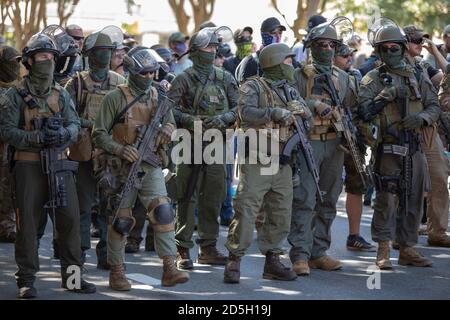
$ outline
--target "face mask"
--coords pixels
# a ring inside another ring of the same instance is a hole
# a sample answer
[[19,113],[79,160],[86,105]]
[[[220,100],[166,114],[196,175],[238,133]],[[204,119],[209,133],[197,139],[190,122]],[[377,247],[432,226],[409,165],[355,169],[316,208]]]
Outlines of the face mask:
[[183,54],[187,51],[187,47],[186,43],[182,42],[178,43],[177,42],[174,48],[175,53],[176,53],[181,56]]
[[19,76],[20,68],[19,62],[15,61],[1,61],[0,64],[0,81],[7,83],[12,82],[15,80],[17,80]]
[[144,92],[150,88],[152,84],[153,79],[152,78],[148,78],[137,74],[135,75],[130,74],[128,79],[129,85],[133,91],[134,91],[138,94],[140,94]]
[[246,44],[241,44],[237,45],[237,50],[236,54],[239,59],[243,59],[243,58],[252,54],[252,47],[253,47],[252,43],[244,43]]
[[290,82],[293,82],[294,80],[294,74],[295,70],[293,66],[291,65],[285,64],[283,63],[280,65],[284,78]]
[[111,50],[95,50],[95,49],[90,52],[88,56],[89,70],[90,74],[94,81],[101,82],[107,79],[112,52]]
[[53,75],[55,67],[55,61],[52,59],[48,60],[40,61],[34,61],[31,66],[29,79],[32,86],[35,90],[37,95],[42,95],[48,92],[52,84],[53,80]]
[[333,58],[334,58],[334,49],[332,50],[326,49],[312,45],[311,48],[311,54],[313,58],[313,60],[316,64],[328,67],[331,67]]
[[282,63],[277,65],[264,69],[264,77],[268,78],[268,79],[276,81],[281,80],[287,80],[290,82],[294,81],[294,68],[293,66]]
[[399,69],[403,68],[406,64],[404,60],[404,50],[402,47],[402,49],[395,52],[380,50],[380,56],[383,62],[391,68],[394,69]]
[[191,57],[193,62],[194,69],[195,69],[200,73],[204,75],[209,75],[211,71],[213,68],[213,63],[215,59],[215,52],[196,51]]
[[93,49],[89,54],[89,65],[92,66],[99,68],[106,68],[109,66],[112,54],[112,50],[99,50]]
[[274,37],[270,34],[266,32],[261,32],[261,34],[262,42],[263,46],[267,46],[273,43],[274,43]]

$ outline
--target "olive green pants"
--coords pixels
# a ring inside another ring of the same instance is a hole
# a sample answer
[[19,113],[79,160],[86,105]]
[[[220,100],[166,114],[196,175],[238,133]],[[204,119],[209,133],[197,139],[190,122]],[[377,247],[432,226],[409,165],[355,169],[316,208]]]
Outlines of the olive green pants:
[[[47,213],[43,207],[49,199],[48,190],[47,178],[42,172],[41,166],[40,162],[28,161],[18,161],[15,165],[13,171],[13,180],[15,192],[15,201],[17,217],[17,231],[15,247],[15,258],[19,269],[16,273],[17,286],[21,287],[34,282],[36,274],[39,270],[38,241],[38,229],[47,220]],[[64,180],[67,192],[67,207],[63,208],[57,208],[55,213],[57,241],[59,249],[60,260],[62,272],[67,269],[68,266],[73,265],[81,266],[80,258],[81,254],[80,245],[80,230],[78,202],[74,178],[72,172],[67,172]]]
[[[149,207],[150,202],[156,198],[168,196],[167,195],[164,178],[161,168],[156,168],[150,167],[142,180],[142,187],[138,190],[136,189],[128,195],[121,208],[130,209],[133,207],[138,196],[145,208]],[[108,263],[111,265],[119,265],[124,263],[126,237],[119,234],[112,229],[111,224],[108,227],[107,253],[108,257]],[[162,232],[155,232],[155,249],[159,257],[161,258],[165,256],[176,256],[175,236],[174,231]]]
[[[374,212],[371,227],[372,237],[375,242],[386,241],[396,239],[401,246],[413,246],[417,243],[418,237],[418,229],[423,213],[423,207],[425,182],[427,172],[425,156],[422,152],[416,152],[412,158],[412,167],[413,169],[411,187],[411,192],[408,203],[408,212],[406,213],[399,209],[399,196],[393,193],[377,190],[374,206]],[[397,155],[387,154],[381,154],[378,158],[375,164],[376,172],[382,175],[401,175],[402,161],[402,157]]]
[[431,140],[431,145],[428,145],[422,142],[422,147],[426,157],[431,183],[431,189],[427,196],[427,219],[428,233],[429,237],[439,237],[446,233],[448,226],[449,197],[448,184],[449,171],[450,171],[448,158],[444,151],[443,143],[438,134],[435,134],[435,138]]
[[257,242],[261,253],[265,255],[268,251],[279,254],[283,253],[282,246],[289,232],[291,218],[292,202],[292,168],[288,165],[280,166],[279,171],[273,175],[261,175],[261,170],[264,166],[260,164],[244,164],[240,166],[240,179],[237,194],[234,200],[234,204],[235,214],[230,225],[226,247],[232,255],[243,256],[246,250],[251,244],[253,240],[253,234],[255,227],[255,221],[263,205],[264,205],[264,222],[257,229]]
[[180,164],[177,168],[177,189],[178,201],[176,227],[176,242],[179,247],[191,248],[195,245],[192,240],[195,224],[195,208],[198,207],[198,238],[197,243],[202,246],[215,245],[219,234],[219,224],[218,219],[220,212],[222,203],[226,197],[226,169],[224,164],[218,164],[204,165],[199,175],[197,184],[192,198],[188,200],[184,199],[189,181],[191,178],[192,165]]
[[331,227],[336,215],[336,205],[343,186],[342,175],[344,160],[344,152],[337,148],[340,143],[339,139],[334,140],[323,141],[311,141],[312,146],[316,163],[319,173],[319,183],[320,189],[326,193],[323,198],[322,204],[317,196],[317,191],[313,177],[308,168],[305,160],[303,154],[299,154],[299,163],[300,185],[294,188],[292,215],[291,227],[288,240],[292,247],[290,250],[290,258],[293,263],[299,260],[306,260],[319,258],[325,255],[331,244]]

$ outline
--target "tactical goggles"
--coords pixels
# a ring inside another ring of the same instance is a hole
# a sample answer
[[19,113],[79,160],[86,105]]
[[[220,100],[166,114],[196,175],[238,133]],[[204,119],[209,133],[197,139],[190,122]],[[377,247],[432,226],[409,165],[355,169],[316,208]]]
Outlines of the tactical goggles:
[[401,46],[397,44],[391,46],[381,45],[381,51],[385,52],[385,53],[389,52],[394,53],[399,52],[397,51],[401,50]]

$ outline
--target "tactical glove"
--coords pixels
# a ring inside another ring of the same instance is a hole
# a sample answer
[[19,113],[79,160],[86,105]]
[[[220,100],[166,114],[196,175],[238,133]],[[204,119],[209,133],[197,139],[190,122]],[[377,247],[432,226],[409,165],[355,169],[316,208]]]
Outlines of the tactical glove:
[[203,121],[203,125],[206,129],[215,128],[219,130],[223,130],[227,128],[228,126],[224,119],[222,115],[218,115],[216,116],[210,117],[206,119]]
[[134,147],[130,145],[128,145],[120,147],[116,154],[121,158],[125,160],[130,162],[134,162],[138,160],[139,158],[139,154],[138,150]]
[[276,107],[272,109],[271,114],[271,118],[274,122],[279,124],[283,126],[288,126],[293,123],[293,121],[292,112],[286,109]]
[[174,126],[173,125],[169,123],[160,128],[160,129],[156,138],[155,147],[156,148],[157,148],[161,145],[167,144],[171,142],[171,136],[174,130]]
[[297,100],[291,100],[293,101],[289,101],[287,105],[287,109],[293,113],[293,114],[297,114],[301,116],[304,119],[310,119],[312,116],[312,114],[308,107],[304,105],[304,104]]
[[329,104],[319,101],[317,101],[314,105],[315,110],[322,120],[323,119],[331,119],[332,115],[332,106],[329,105]]
[[411,115],[407,116],[403,119],[401,124],[402,128],[409,130],[417,129],[422,127],[424,124],[424,120],[420,116],[416,114],[417,115]]

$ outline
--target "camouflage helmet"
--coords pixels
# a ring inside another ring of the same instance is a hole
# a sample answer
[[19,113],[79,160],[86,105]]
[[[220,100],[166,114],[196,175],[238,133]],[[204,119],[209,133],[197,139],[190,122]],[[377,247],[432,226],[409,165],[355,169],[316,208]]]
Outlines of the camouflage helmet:
[[124,60],[124,69],[131,74],[134,75],[147,72],[155,72],[161,68],[167,72],[169,71],[168,67],[164,60],[159,56],[155,50],[142,46],[138,46],[133,48],[125,55]]
[[83,54],[85,55],[91,50],[97,48],[114,49],[118,46],[123,43],[123,33],[121,29],[115,26],[111,25],[106,27],[99,31],[94,32],[85,38],[83,46]]
[[312,43],[316,40],[322,39],[326,39],[334,41],[340,43],[347,41],[353,36],[353,24],[348,18],[341,16],[334,18],[331,22],[325,22],[318,25],[312,28],[308,33],[303,41],[306,48],[310,47]]
[[259,57],[259,62],[262,69],[269,68],[282,63],[286,58],[291,57],[295,57],[295,53],[284,43],[274,43],[264,47],[261,51]]
[[233,34],[230,28],[223,26],[219,27],[207,27],[194,34],[191,39],[189,43],[189,52],[191,52],[208,47],[213,45],[217,46],[221,43],[223,43],[231,41],[233,37]]
[[28,63],[28,58],[32,58],[36,53],[41,52],[45,52],[52,53],[56,58],[60,53],[56,44],[55,40],[46,34],[42,33],[39,33],[32,36],[26,44],[22,51],[22,62],[27,69],[30,69],[31,66]]
[[403,29],[398,26],[394,21],[386,17],[382,17],[375,20],[371,24],[368,29],[368,39],[371,45],[375,47],[383,43],[390,42],[400,43],[406,45],[407,41],[407,37]]

